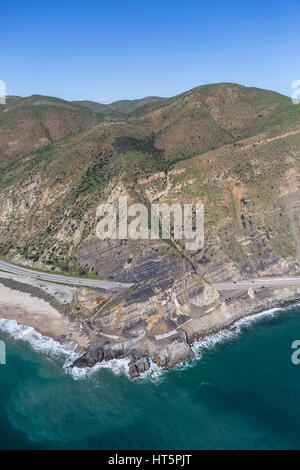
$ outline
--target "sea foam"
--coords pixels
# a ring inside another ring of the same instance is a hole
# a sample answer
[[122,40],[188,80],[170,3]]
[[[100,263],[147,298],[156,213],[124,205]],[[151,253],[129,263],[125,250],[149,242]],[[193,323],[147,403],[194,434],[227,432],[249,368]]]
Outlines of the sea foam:
[[296,303],[283,308],[281,307],[271,309],[255,314],[248,315],[235,322],[234,324],[219,331],[194,341],[191,347],[194,353],[194,357],[184,363],[175,366],[175,369],[180,370],[194,366],[196,362],[202,359],[206,351],[214,349],[217,346],[240,336],[256,324],[265,320],[269,320],[282,314],[287,310],[300,306],[300,304]]
[[95,374],[102,369],[109,369],[116,375],[125,375],[129,377],[129,358],[124,358],[122,359],[112,359],[112,360],[99,363],[92,367],[82,368],[75,367],[71,367],[72,361],[67,360],[64,366],[65,371],[71,375],[75,380],[81,380],[89,378]]
[[2,318],[0,320],[0,330],[3,332],[8,334],[17,341],[25,341],[29,343],[36,352],[43,354],[55,359],[63,358],[64,362],[63,367],[66,373],[70,374],[75,380],[84,379],[90,377],[103,368],[109,368],[117,375],[126,374],[124,375],[129,375],[128,368],[129,359],[113,359],[113,360],[97,364],[94,367],[81,369],[82,368],[72,367],[73,362],[81,356],[75,351],[77,344],[73,341],[61,343],[47,336],[41,334],[32,327],[23,325],[14,320]]
[[21,340],[29,342],[31,345],[37,352],[49,355],[55,358],[66,356],[76,355],[75,350],[76,345],[74,342],[70,342],[62,344],[58,342],[47,336],[45,336],[36,331],[33,327],[23,325],[14,320],[2,318],[0,320],[0,330],[8,334],[16,340],[19,341]]
[[[270,309],[259,313],[246,316],[237,321],[232,325],[217,332],[194,341],[191,347],[194,354],[194,357],[183,363],[176,365],[172,370],[183,370],[195,366],[203,357],[206,351],[214,349],[218,345],[229,341],[243,334],[250,328],[261,321],[268,319],[271,319],[281,314],[287,310],[300,306],[300,303],[296,303],[283,308],[281,307]],[[141,375],[141,379],[146,379],[158,384],[163,380],[163,377],[167,371],[161,368],[152,362],[150,368],[148,371]]]
[[[74,380],[81,380],[89,378],[102,369],[111,369],[115,375],[125,375],[129,378],[129,358],[115,359],[97,364],[90,368],[82,368],[72,367],[73,362],[81,355],[75,352],[76,346],[76,342],[61,343],[39,333],[34,328],[20,324],[15,320],[2,318],[0,321],[0,330],[7,333],[17,341],[26,341],[31,344],[34,350],[40,353],[45,354],[55,359],[62,358],[64,359],[63,367],[66,373],[71,375]],[[194,353],[194,357],[186,362],[176,366],[172,369],[179,370],[192,367],[202,358],[205,351],[212,349],[221,343],[229,341],[245,332],[253,325],[265,319],[274,317],[288,309],[294,308],[300,305],[300,304],[294,304],[284,308],[276,308],[264,311],[253,315],[249,315],[237,321],[231,326],[197,340],[193,343],[191,347]],[[145,380],[145,379],[157,384],[161,382],[166,371],[155,364],[151,362],[149,370],[141,375],[136,381]]]

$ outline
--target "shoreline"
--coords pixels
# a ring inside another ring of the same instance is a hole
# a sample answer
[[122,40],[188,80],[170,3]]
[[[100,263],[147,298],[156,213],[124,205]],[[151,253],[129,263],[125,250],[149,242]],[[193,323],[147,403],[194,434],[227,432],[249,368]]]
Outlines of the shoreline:
[[22,282],[9,278],[0,277],[0,286],[2,285],[12,290],[30,294],[31,295],[45,301],[56,310],[63,315],[71,315],[71,309],[69,304],[63,304],[57,300],[54,296],[46,292],[43,289],[28,283]]
[[[0,280],[0,329],[16,339],[23,339],[31,343],[30,338],[17,334],[17,338],[12,331],[21,331],[23,327],[28,327],[42,336],[44,340],[52,340],[59,343],[62,347],[66,346],[65,352],[69,349],[79,357],[86,352],[90,339],[79,329],[77,325],[52,306],[49,301],[50,296],[38,289],[14,281]],[[262,314],[269,315],[275,311],[298,305],[300,297],[298,293],[291,298],[274,298],[263,304],[248,305],[247,313],[235,317],[232,321],[200,334],[188,335],[188,343],[193,351],[197,348],[197,344],[208,342],[210,344],[213,337],[226,335],[242,322],[254,320],[256,316]],[[126,371],[130,360],[127,356],[99,361],[90,367],[74,367],[74,377],[82,378],[89,375],[100,368],[110,368],[117,374],[121,368],[130,377]],[[189,360],[197,359],[197,353],[194,357],[181,360],[173,367],[185,367]],[[10,322],[11,328],[1,328],[1,320],[15,321],[16,325]],[[151,361],[155,369],[159,367],[162,371],[169,367],[161,367]],[[65,311],[65,306],[61,305],[61,311]],[[150,375],[153,368],[151,365],[149,371]],[[118,362],[123,363],[120,368]],[[59,302],[53,299],[54,304]],[[9,287],[3,284],[10,284]],[[129,362],[126,366],[125,361]],[[148,375],[148,371],[144,372]]]
[[[68,356],[63,368],[70,373],[75,380],[89,378],[101,369],[109,369],[116,375],[126,375],[128,379],[133,379],[129,374],[129,368],[130,358],[126,357],[116,359],[106,360],[96,363],[93,367],[77,368],[72,365],[73,360],[81,354],[72,347],[73,341],[62,342],[50,336],[39,334],[42,336],[38,341],[44,340],[42,347],[35,347],[29,335],[23,338],[17,334],[26,326],[13,319],[6,319],[10,322],[16,322],[19,329],[2,328],[1,320],[5,320],[1,315],[1,310],[0,308],[0,332],[6,333],[12,338],[17,340],[24,340],[34,348],[38,354],[43,353],[47,355],[57,355],[57,343],[61,346],[58,355],[64,354]],[[257,322],[261,319],[280,313],[280,311],[300,305],[299,301],[288,301],[279,306],[253,313],[248,314],[238,319],[226,327],[211,332],[194,340],[190,345],[194,353],[193,357],[181,362],[170,368],[175,370],[193,367],[202,357],[203,350],[211,349],[218,344],[224,341],[228,341],[243,333],[242,328]],[[162,377],[169,369],[159,366],[152,361],[149,369],[138,376],[133,378],[136,380],[142,380],[147,378],[156,383],[160,383]],[[34,333],[39,333],[35,328],[30,327]],[[55,348],[54,352],[51,348]]]
[[49,301],[49,296],[41,292],[37,295],[38,288],[31,288],[30,286],[22,285],[23,289],[18,284],[13,281],[3,283],[1,278],[0,287],[0,319],[14,320],[20,325],[30,327],[43,336],[49,337],[63,345],[75,343],[76,345],[75,351],[79,353],[84,351],[88,344],[88,338],[80,330],[75,323],[70,321],[62,312],[64,312],[64,307],[62,304],[59,312],[57,303],[54,298],[52,304]]
[[249,319],[257,315],[263,314],[274,311],[278,310],[282,310],[291,307],[295,306],[300,305],[300,297],[299,295],[292,299],[286,299],[281,301],[276,299],[268,305],[266,305],[262,308],[263,307],[258,306],[244,315],[238,316],[228,323],[222,327],[210,330],[209,332],[203,335],[199,335],[193,339],[192,344],[196,341],[203,340],[208,337],[219,333],[223,331],[233,327],[240,322],[248,318]]

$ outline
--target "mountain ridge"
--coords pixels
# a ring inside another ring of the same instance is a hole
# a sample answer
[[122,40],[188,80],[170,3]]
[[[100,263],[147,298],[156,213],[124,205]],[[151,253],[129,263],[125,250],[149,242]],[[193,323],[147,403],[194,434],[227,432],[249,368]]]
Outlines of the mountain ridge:
[[[245,292],[231,298],[216,291],[211,283],[274,276],[296,276],[300,274],[300,107],[293,104],[290,99],[274,92],[232,84],[218,84],[199,87],[171,98],[149,102],[129,113],[110,116],[56,98],[33,96],[0,109],[0,256],[12,262],[45,270],[83,276],[94,276],[135,285],[125,293],[93,295],[99,300],[87,309],[84,302],[71,304],[70,313],[93,340],[92,347],[78,365],[92,365],[99,360],[131,355],[133,377],[147,365],[142,358],[149,357],[163,367],[171,366],[192,356],[191,340],[230,324],[248,311],[254,312],[295,297],[295,290],[263,289],[253,292],[254,300]],[[203,203],[205,211],[205,243],[202,249],[188,253],[183,242],[176,240],[101,240],[96,236],[97,206],[108,202],[117,206],[120,195],[127,196],[129,203],[141,203],[150,208],[152,203],[180,204]],[[107,335],[121,339],[107,343]],[[80,293],[80,299],[93,294]]]
[[80,106],[84,106],[97,111],[108,112],[114,114],[125,114],[131,112],[147,103],[148,102],[162,100],[166,98],[152,96],[148,96],[140,99],[128,100],[125,99],[112,102],[113,103],[105,104],[87,100],[76,100],[71,102]]

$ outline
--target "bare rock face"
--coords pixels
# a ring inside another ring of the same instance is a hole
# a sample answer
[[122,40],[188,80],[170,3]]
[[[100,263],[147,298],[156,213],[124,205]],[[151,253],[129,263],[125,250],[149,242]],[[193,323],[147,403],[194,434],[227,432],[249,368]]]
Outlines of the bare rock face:
[[[220,297],[214,292],[214,288],[192,273],[187,271],[183,279],[177,280],[164,292],[156,293],[145,286],[141,287],[144,291],[144,302],[134,302],[134,296],[139,295],[138,292],[128,294],[123,300],[123,315],[130,320],[132,316],[135,320],[126,329],[126,321],[123,327],[115,331],[111,328],[107,334],[109,325],[105,316],[116,315],[117,306],[109,313],[103,314],[103,321],[101,329],[93,328],[94,335],[84,355],[75,361],[74,366],[79,367],[91,367],[98,362],[119,358],[129,358],[129,374],[132,379],[149,370],[152,361],[163,369],[168,369],[193,357],[191,345],[194,340],[213,333],[229,326],[244,316],[253,314],[279,306],[285,306],[300,299],[300,294],[297,286],[269,288],[261,288],[253,291],[253,295],[249,296],[247,288],[236,295],[230,291],[226,291],[222,295],[230,297],[231,302],[220,301]],[[203,296],[207,292],[207,301],[215,300],[211,303],[205,304]],[[166,279],[155,281],[163,286]],[[161,303],[156,306],[157,296],[159,296]],[[119,337],[110,333],[120,333]]]
[[157,344],[156,346],[157,350],[152,352],[151,357],[152,361],[161,367],[167,369],[187,360],[194,356],[190,346],[187,342],[182,334],[178,333],[177,338],[172,337],[172,342],[167,343],[166,345],[161,348],[161,346]]
[[191,358],[193,353],[185,330],[185,326],[206,314],[207,309],[213,310],[220,306],[219,297],[217,291],[192,270],[189,262],[179,259],[168,260],[169,266],[173,263],[173,268],[169,275],[162,274],[128,291],[115,301],[106,309],[100,308],[94,313],[91,323],[93,330],[93,338],[87,352],[73,364],[78,367],[89,367],[99,361],[126,357],[130,358],[129,373],[133,378],[148,370],[151,361],[166,369]]
[[135,378],[139,376],[140,374],[145,372],[149,370],[150,366],[150,362],[149,358],[148,358],[143,357],[135,361],[134,360],[134,359],[130,362],[129,367],[129,373],[131,378]]
[[[122,293],[99,292],[95,295],[83,290],[78,293],[78,304],[72,313],[90,339],[86,352],[75,364],[79,367],[90,367],[99,361],[125,357],[130,358],[130,373],[133,377],[147,369],[148,359],[166,368],[190,358],[193,354],[190,345],[193,340],[229,325],[247,313],[257,311],[296,295],[287,291],[244,294],[231,302],[222,301],[210,282],[280,275],[297,275],[300,271],[299,141],[300,121],[290,100],[270,92],[227,83],[196,88],[160,103],[136,109],[132,114],[107,121],[70,103],[55,99],[36,96],[21,100],[0,111],[0,256],[7,256],[18,264],[49,270],[83,275],[91,274],[122,282],[134,283],[134,287]],[[186,252],[183,240],[100,240],[96,237],[97,207],[103,203],[117,204],[121,195],[127,195],[129,202],[181,204],[203,202],[205,206],[205,243],[203,249],[193,252]]]
[[103,350],[101,346],[97,347],[94,343],[94,345],[91,345],[85,354],[76,360],[73,364],[74,367],[84,368],[85,367],[92,367],[98,362],[102,362],[104,358],[104,355]]
[[[255,313],[296,299],[299,294],[296,288],[259,289],[249,293],[247,289],[235,296],[231,292],[220,297],[216,289],[195,272],[187,261],[178,260],[170,275],[162,274],[136,286],[115,300],[107,310],[102,307],[95,310],[89,324],[93,332],[90,344],[83,356],[73,364],[78,367],[90,367],[98,362],[121,358],[129,358],[129,374],[133,379],[148,370],[152,362],[165,370],[192,358],[194,354],[191,347],[192,341],[227,327],[247,314]],[[226,295],[231,299],[229,302],[225,299]]]
[[219,296],[217,292],[214,287],[203,280],[198,274],[192,274],[187,278],[185,287],[187,295],[187,299],[186,299],[188,303],[199,307],[204,307],[211,304],[217,300]]

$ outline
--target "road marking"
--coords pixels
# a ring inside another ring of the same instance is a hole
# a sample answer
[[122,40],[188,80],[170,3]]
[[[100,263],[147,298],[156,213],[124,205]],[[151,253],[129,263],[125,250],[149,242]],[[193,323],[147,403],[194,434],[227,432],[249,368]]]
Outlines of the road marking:
[[38,272],[31,269],[20,267],[4,261],[0,261],[0,269],[6,270],[12,274],[20,275],[24,275],[31,278],[46,281],[53,281],[57,283],[64,283],[74,285],[81,285],[89,287],[94,287],[103,288],[109,290],[113,290],[117,288],[126,289],[130,288],[134,284],[128,283],[123,283],[111,281],[101,280],[97,280],[81,278],[75,278],[71,276],[67,276],[65,277],[57,274],[47,273]]

